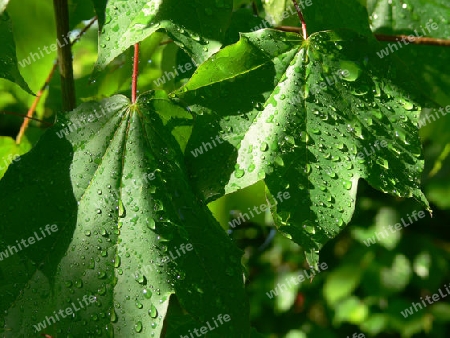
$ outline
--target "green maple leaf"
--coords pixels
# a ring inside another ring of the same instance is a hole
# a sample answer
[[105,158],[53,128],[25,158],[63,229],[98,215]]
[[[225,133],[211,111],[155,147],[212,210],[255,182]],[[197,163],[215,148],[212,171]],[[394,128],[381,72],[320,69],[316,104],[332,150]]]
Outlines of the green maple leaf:
[[[209,211],[192,192],[186,175],[180,146],[168,130],[169,114],[181,116],[187,112],[160,96],[149,94],[140,97],[134,106],[121,94],[99,102],[85,103],[59,120],[57,124],[44,134],[34,149],[10,166],[0,184],[1,212],[0,272],[3,293],[0,303],[4,334],[16,337],[30,337],[40,333],[79,336],[92,335],[126,337],[141,333],[143,337],[160,336],[171,296],[175,295],[189,319],[185,333],[205,325],[213,317],[228,314],[232,320],[210,332],[213,337],[235,337],[248,335],[248,307],[244,290],[240,251],[232,243]],[[76,314],[39,326],[48,316],[70,307]],[[19,246],[21,239],[35,238],[33,244]],[[80,309],[79,303],[91,296],[94,301]]]
[[[266,184],[275,222],[281,231],[303,247],[311,264],[317,264],[317,253],[329,239],[335,237],[350,220],[354,210],[358,180],[363,178],[380,191],[403,197],[415,197],[426,209],[429,205],[419,187],[419,176],[423,168],[417,125],[420,107],[405,93],[414,93],[414,87],[390,58],[381,60],[376,54],[379,45],[373,41],[350,31],[324,32],[314,33],[306,41],[296,34],[278,32],[270,29],[242,35],[239,43],[225,48],[201,65],[189,82],[174,95],[198,114],[185,155],[193,181],[207,202],[263,180]],[[220,159],[222,165],[212,172],[208,168]]]

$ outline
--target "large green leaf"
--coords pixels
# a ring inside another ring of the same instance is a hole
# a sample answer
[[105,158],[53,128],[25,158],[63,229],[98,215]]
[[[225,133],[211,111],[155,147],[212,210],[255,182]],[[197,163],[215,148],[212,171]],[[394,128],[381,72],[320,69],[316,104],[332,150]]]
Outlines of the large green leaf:
[[10,0],[0,0],[0,14],[2,14],[6,8],[9,1]]
[[11,163],[16,162],[20,160],[20,156],[30,150],[31,146],[27,139],[25,140],[19,145],[16,144],[15,140],[10,137],[0,136],[0,179],[2,178],[7,169]]
[[158,29],[165,29],[175,42],[189,54],[196,63],[201,63],[211,55],[220,49],[225,32],[230,20],[233,4],[233,0],[222,0],[212,1],[208,0],[190,1],[177,1],[173,0],[155,1],[140,0],[132,1],[112,0],[107,3],[105,24],[102,29],[99,40],[100,51],[97,63],[97,68],[103,68],[116,57],[134,44],[143,40]]
[[[419,177],[423,164],[417,126],[419,108],[405,93],[413,95],[414,87],[389,58],[381,60],[376,53],[379,44],[350,31],[324,32],[314,34],[306,41],[295,35],[268,30],[243,35],[240,42],[222,50],[202,65],[187,84],[176,94],[198,117],[185,155],[194,181],[207,201],[248,186],[263,179],[278,205],[273,210],[275,222],[281,230],[311,254],[310,261],[317,260],[315,253],[331,238],[337,235],[350,220],[354,209],[358,180],[363,177],[375,188],[397,196],[414,197],[428,208],[428,203],[419,188]],[[205,168],[223,158],[221,168],[205,175]]]
[[[36,335],[35,325],[74,303],[78,309],[75,317],[59,318],[55,324],[36,330],[54,336],[75,336],[129,337],[139,332],[145,337],[160,336],[171,295],[175,295],[191,320],[183,333],[197,329],[228,313],[231,319],[207,335],[213,337],[243,337],[248,335],[248,309],[243,283],[243,273],[240,261],[241,253],[231,242],[204,204],[200,203],[188,184],[180,147],[159,116],[182,109],[164,99],[148,94],[140,97],[136,105],[130,105],[128,99],[120,95],[98,102],[86,103],[64,117],[43,135],[35,148],[11,166],[0,183],[0,231],[2,235],[0,273],[3,290],[0,304],[4,337],[31,337]],[[35,232],[41,239],[7,256],[8,247],[35,236]],[[95,297],[95,302],[81,310],[78,301],[89,296]],[[42,239],[47,224],[55,224],[57,231],[51,231]]]
[[0,40],[2,43],[2,52],[0,55],[0,78],[4,78],[17,84],[23,89],[32,95],[32,92],[23,78],[18,68],[18,63],[16,55],[16,45],[14,39],[12,25],[11,20],[7,12],[0,11]]

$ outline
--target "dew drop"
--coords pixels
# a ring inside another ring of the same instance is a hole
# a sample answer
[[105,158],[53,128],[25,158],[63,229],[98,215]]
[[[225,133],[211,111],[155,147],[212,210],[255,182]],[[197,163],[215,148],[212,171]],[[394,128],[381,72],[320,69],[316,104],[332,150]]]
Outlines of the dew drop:
[[155,230],[156,226],[155,227],[155,222],[153,218],[149,218],[146,220],[147,226],[148,228],[152,230]]
[[142,327],[142,322],[140,321],[138,321],[134,326],[135,331],[138,333],[139,333],[142,331],[143,325]]
[[118,318],[116,313],[113,307],[110,312],[110,318],[111,322],[117,322]]
[[156,318],[158,314],[158,312],[155,306],[152,303],[150,310],[148,311],[150,316],[153,318]]
[[126,213],[126,211],[123,205],[123,203],[121,199],[119,199],[119,206],[118,210],[119,212],[118,216],[122,218],[125,217]]
[[152,294],[151,290],[145,289],[143,289],[143,293],[145,298],[150,299],[152,296]]
[[352,183],[351,181],[343,180],[343,182],[342,183],[345,189],[350,190],[352,187]]
[[117,253],[114,259],[114,267],[116,268],[120,267],[121,261],[121,259],[119,255]]
[[244,176],[245,173],[244,170],[240,169],[236,169],[234,173],[234,175],[236,178],[240,178]]

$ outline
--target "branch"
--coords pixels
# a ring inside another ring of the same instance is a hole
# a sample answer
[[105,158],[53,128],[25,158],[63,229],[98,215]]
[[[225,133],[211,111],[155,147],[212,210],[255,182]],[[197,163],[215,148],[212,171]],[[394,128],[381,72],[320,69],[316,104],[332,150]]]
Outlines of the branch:
[[[441,39],[426,37],[415,37],[414,40],[409,40],[407,35],[394,35],[374,34],[375,38],[379,41],[402,41],[407,40],[410,44],[425,45],[448,46],[450,46],[450,40]],[[277,26],[274,28],[283,31],[300,33],[302,28],[290,26]]]
[[441,39],[426,37],[415,37],[414,40],[409,40],[407,35],[391,35],[375,34],[375,38],[376,37],[378,41],[402,41],[407,40],[409,43],[421,45],[427,45],[446,46],[450,46],[450,40]]
[[44,84],[37,93],[35,98],[27,113],[27,114],[21,126],[18,134],[16,138],[16,144],[20,144],[22,138],[28,126],[29,122],[32,117],[37,106],[40,101],[41,98],[51,80],[53,76],[57,66],[57,62],[55,62]]
[[132,83],[132,104],[136,103],[137,83],[138,74],[139,56],[139,43],[134,44],[134,62],[133,66]]
[[49,127],[53,126],[55,124],[47,122],[43,120],[37,119],[39,118],[28,117],[27,115],[13,112],[5,111],[0,111],[0,114],[4,114],[9,115],[18,116],[33,120],[37,121],[48,126]]
[[160,45],[164,45],[169,44],[174,42],[175,41],[168,39],[170,40],[163,41],[158,44]]
[[[57,66],[59,60],[56,60],[52,68],[49,73],[45,82],[38,92],[35,99],[30,107],[24,120],[20,128],[20,130],[16,138],[16,144],[20,144],[22,138],[28,126],[30,119],[36,120],[32,117],[35,110],[41,98],[53,76]],[[88,29],[94,24],[97,19],[96,15],[79,33],[75,39],[71,43],[71,45],[75,44]],[[43,122],[45,121],[40,121]]]
[[[63,107],[64,111],[70,111],[74,109],[76,105],[75,90],[73,72],[71,44],[67,42],[69,30],[69,21],[68,0],[53,0],[57,32],[58,47],[57,51],[58,55],[59,67],[61,79],[61,83]],[[66,42],[64,45],[61,41]]]
[[302,25],[302,31],[304,40],[306,40],[308,37],[306,23],[303,16],[302,12],[296,0],[292,0],[294,4],[295,10],[296,8],[297,13]]
[[252,1],[252,7],[253,13],[256,17],[257,16],[259,15],[257,5],[255,1]]

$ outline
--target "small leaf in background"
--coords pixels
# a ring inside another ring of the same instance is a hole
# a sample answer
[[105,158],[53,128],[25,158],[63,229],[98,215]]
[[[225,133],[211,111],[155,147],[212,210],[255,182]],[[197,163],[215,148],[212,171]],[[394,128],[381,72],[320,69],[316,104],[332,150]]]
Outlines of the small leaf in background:
[[329,274],[324,285],[324,296],[327,301],[331,306],[336,305],[338,301],[351,295],[358,285],[360,281],[362,274],[361,268],[353,265],[344,265],[335,270]]
[[[299,24],[299,20],[297,12],[293,4],[292,0],[283,0],[279,1],[275,0],[270,0],[263,3],[265,13],[267,19],[271,20],[270,23],[274,25],[294,26]],[[312,0],[308,2],[304,1],[299,3],[299,8],[303,11],[308,4],[312,4]]]
[[11,163],[16,162],[21,160],[20,156],[30,150],[31,146],[27,140],[23,140],[20,145],[17,145],[14,139],[10,138],[11,137],[0,136],[0,179],[1,179]]
[[[376,242],[390,250],[391,250],[397,245],[400,240],[402,236],[402,231],[404,230],[404,226],[401,221],[399,215],[397,211],[391,208],[381,208],[378,213],[376,219],[376,223],[373,229],[373,234],[372,239],[376,239]],[[396,231],[395,226],[396,224],[401,224],[401,229]]]
[[355,296],[351,296],[343,300],[336,306],[336,310],[334,320],[337,323],[348,322],[354,324],[358,324],[363,323],[366,319],[369,313],[369,309],[367,305]]
[[412,276],[412,271],[409,260],[403,255],[399,254],[394,257],[391,266],[387,267],[383,267],[380,272],[380,279],[382,284],[384,288],[390,292],[398,292],[404,289],[409,282]]
[[388,325],[389,317],[385,315],[376,313],[374,314],[371,313],[367,319],[363,322],[361,324],[361,329],[365,332],[369,333],[373,335],[376,335],[385,331]]
[[415,257],[413,264],[413,269],[416,274],[424,279],[428,277],[430,273],[431,259],[431,257],[429,253],[424,251]]
[[[27,83],[25,81],[20,73],[18,66],[18,61],[16,55],[16,45],[14,41],[14,37],[13,33],[12,24],[10,17],[7,12],[0,11],[0,41],[2,41],[2,52],[0,55],[0,78],[4,78],[10,81],[15,83],[28,93],[33,94]],[[6,6],[6,3],[3,5]]]
[[275,283],[277,283],[274,287],[274,289],[278,288],[278,296],[275,297],[275,308],[278,312],[282,313],[291,308],[294,303],[296,299],[298,290],[299,290],[300,284],[296,279],[302,272],[291,272],[281,276],[281,278]]
[[[419,188],[419,176],[423,166],[417,123],[420,108],[405,95],[415,91],[405,74],[396,71],[395,60],[380,60],[375,53],[378,47],[373,41],[350,31],[324,32],[314,34],[305,42],[297,41],[297,45],[288,51],[289,44],[295,41],[295,35],[284,34],[271,30],[243,34],[239,43],[223,49],[202,65],[178,94],[187,105],[194,101],[190,108],[198,114],[186,155],[188,163],[206,200],[244,188],[264,179],[275,205],[272,209],[274,220],[280,230],[305,249],[309,263],[315,265],[318,261],[318,252],[327,241],[337,235],[350,220],[353,212],[359,178],[363,178],[379,190],[398,196],[413,197],[428,208],[428,203]],[[219,98],[226,100],[234,89],[249,83],[253,85],[246,98],[240,98],[240,111],[229,104],[225,110]],[[200,170],[215,161],[215,157],[234,159],[213,174],[202,175]],[[272,85],[271,89],[252,83],[253,75],[266,66],[265,76],[272,78],[263,83]],[[276,44],[265,46],[261,36],[271,36]],[[207,150],[205,143],[220,137],[223,141],[211,144]],[[238,63],[229,55],[238,51],[240,56]],[[219,123],[212,122],[217,114],[222,117]]]
[[143,40],[159,29],[165,29],[168,35],[199,64],[220,49],[231,15],[233,4],[232,0],[222,0],[218,1],[202,0],[196,2],[168,0],[161,2],[155,0],[149,1],[144,0],[128,1],[111,0],[107,2],[105,23],[102,28],[99,40],[99,56],[96,67],[101,70],[116,57],[134,44]]

